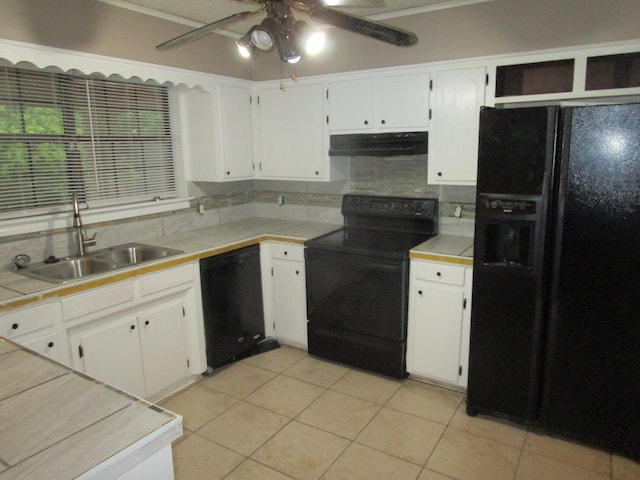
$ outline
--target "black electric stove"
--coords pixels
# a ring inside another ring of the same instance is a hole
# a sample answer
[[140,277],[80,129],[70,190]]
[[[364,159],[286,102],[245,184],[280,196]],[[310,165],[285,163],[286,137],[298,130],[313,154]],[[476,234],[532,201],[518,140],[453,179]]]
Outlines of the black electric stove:
[[397,378],[405,377],[406,332],[408,303],[409,250],[437,234],[438,218],[438,200],[433,198],[388,197],[361,195],[344,195],[342,209],[344,219],[344,228],[307,241],[305,253],[307,287],[308,353]]

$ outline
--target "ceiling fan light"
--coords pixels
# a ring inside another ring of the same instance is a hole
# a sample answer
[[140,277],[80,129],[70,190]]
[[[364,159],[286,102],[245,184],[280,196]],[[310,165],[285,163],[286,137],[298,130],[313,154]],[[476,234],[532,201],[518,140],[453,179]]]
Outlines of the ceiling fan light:
[[256,52],[256,47],[252,44],[251,39],[250,33],[248,33],[245,35],[236,42],[237,47],[240,54],[243,58],[250,58],[256,55],[257,51]]
[[282,61],[288,63],[297,63],[301,58],[301,53],[298,40],[291,30],[281,30],[275,39],[276,46],[278,49],[279,54]]
[[273,46],[275,38],[279,29],[277,22],[272,17],[266,17],[259,25],[255,25],[250,31],[251,39],[252,43],[259,49],[263,51],[269,51]]
[[305,39],[305,53],[310,55],[314,55],[320,52],[324,49],[326,38],[325,33],[320,31],[314,31],[309,34]]

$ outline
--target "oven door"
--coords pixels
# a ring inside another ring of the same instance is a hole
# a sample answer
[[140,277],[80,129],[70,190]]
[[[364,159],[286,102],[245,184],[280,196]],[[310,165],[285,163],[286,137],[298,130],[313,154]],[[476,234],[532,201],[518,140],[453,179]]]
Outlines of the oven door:
[[339,330],[396,342],[406,341],[408,276],[408,259],[393,259],[374,256],[306,248],[305,257],[307,300],[307,319],[317,328]]

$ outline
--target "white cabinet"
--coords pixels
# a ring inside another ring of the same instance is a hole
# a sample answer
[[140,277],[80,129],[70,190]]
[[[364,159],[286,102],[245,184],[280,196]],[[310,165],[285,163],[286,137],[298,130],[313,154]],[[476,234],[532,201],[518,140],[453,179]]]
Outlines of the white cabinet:
[[435,184],[475,185],[476,181],[480,107],[485,103],[486,77],[486,67],[473,67],[439,71],[434,74],[432,96],[432,116],[429,139],[428,183]]
[[63,319],[73,366],[85,373],[145,399],[156,400],[185,385],[191,375],[198,375],[206,370],[206,360],[204,352],[204,338],[197,262],[170,268],[81,293],[64,297],[61,303]]
[[66,362],[66,358],[61,355],[64,350],[61,346],[55,327],[56,320],[59,316],[59,308],[57,303],[46,303],[15,310],[0,316],[0,335],[53,360]]
[[260,178],[271,179],[312,180],[329,180],[329,161],[324,117],[323,84],[297,84],[282,88],[278,85],[260,87],[258,92],[256,129],[257,137],[256,156],[258,160]]
[[429,124],[429,85],[430,75],[426,72],[388,75],[384,74],[375,77],[351,79],[330,82],[328,88],[329,110],[329,127],[332,132],[349,131],[401,131],[426,130]]
[[89,375],[143,398],[151,398],[159,392],[178,383],[188,375],[187,360],[183,336],[184,306],[180,298],[152,308],[137,315],[124,314],[122,318],[106,319],[92,322],[90,326],[77,329],[71,334],[71,346],[78,351],[77,367]]
[[304,246],[290,243],[266,242],[262,244],[263,272],[263,290],[265,310],[265,332],[270,336],[274,336],[282,343],[307,350],[306,290],[304,262]]
[[174,146],[177,156],[185,163],[186,179],[192,181],[220,182],[254,178],[253,124],[251,88],[249,84],[228,84],[209,85],[210,92],[197,88],[177,87],[171,91],[172,117],[175,123]]
[[468,360],[468,339],[470,323],[471,268],[467,267],[437,262],[411,260],[411,267],[407,359],[407,369],[410,374],[466,388]]
[[253,135],[252,98],[249,86],[229,85],[218,85],[219,98],[219,124],[220,139],[218,152],[220,159],[218,177],[227,180],[236,180],[253,178],[255,171]]

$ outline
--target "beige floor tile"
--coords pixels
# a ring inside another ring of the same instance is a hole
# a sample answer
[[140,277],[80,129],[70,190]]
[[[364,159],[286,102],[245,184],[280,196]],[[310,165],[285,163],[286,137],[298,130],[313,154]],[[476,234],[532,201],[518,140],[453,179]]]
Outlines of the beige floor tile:
[[247,358],[241,362],[272,371],[277,373],[281,373],[306,356],[306,352],[302,350],[282,345],[280,348]]
[[258,463],[250,459],[247,459],[230,474],[224,480],[291,480],[291,477],[285,475]]
[[611,473],[611,456],[609,453],[573,443],[544,435],[540,435],[530,432],[527,435],[525,443],[525,450],[557,460],[574,465],[610,475]]
[[333,385],[330,389],[379,404],[385,404],[402,385],[402,381],[390,379],[385,377],[357,370],[350,370]]
[[290,421],[290,419],[248,403],[241,401],[201,428],[197,433],[222,445],[246,456],[250,455]]
[[525,450],[522,454],[518,467],[515,480],[538,480],[542,479],[547,480],[606,480],[611,479],[609,475],[560,461]]
[[323,388],[288,377],[281,375],[266,384],[245,399],[249,402],[293,419],[325,391]]
[[174,412],[183,416],[183,427],[188,430],[195,431],[229,408],[239,400],[228,395],[214,391],[199,384],[196,384],[183,392],[160,404],[162,407]]
[[392,408],[444,424],[448,424],[463,399],[463,394],[434,386],[414,381],[406,381],[387,403],[386,406]]
[[452,477],[446,476],[428,469],[424,468],[418,477],[417,480],[452,480]]
[[640,463],[634,461],[617,455],[613,455],[612,460],[612,475],[615,480],[640,480]]
[[297,422],[292,421],[252,455],[253,459],[278,471],[293,477],[298,480],[314,480],[319,478],[348,446],[350,441],[337,436]]
[[173,448],[173,459],[175,476],[176,480],[217,480],[223,478],[244,460],[243,456],[238,454],[196,434],[192,434]]
[[286,370],[283,374],[297,379],[327,388],[334,384],[349,371],[349,368],[341,365],[309,356],[302,359]]
[[525,429],[496,420],[485,417],[472,417],[466,414],[466,402],[462,402],[449,425],[457,429],[465,431],[469,433],[494,440],[519,448],[523,447],[527,434]]
[[298,421],[353,440],[363,429],[380,409],[379,405],[346,395],[328,390],[324,393],[308,407],[297,417]]
[[420,471],[420,467],[381,452],[354,443],[350,445],[340,457],[321,478],[324,480],[414,480]]
[[438,423],[384,407],[373,419],[356,439],[357,442],[403,459],[418,465],[423,466],[442,435],[446,427]]
[[256,390],[276,376],[276,373],[244,363],[237,362],[215,372],[200,383],[205,386],[238,398],[244,398]]
[[425,466],[429,469],[452,477],[458,480],[512,480],[515,473],[521,450],[495,441],[466,433],[449,427],[445,432]]

